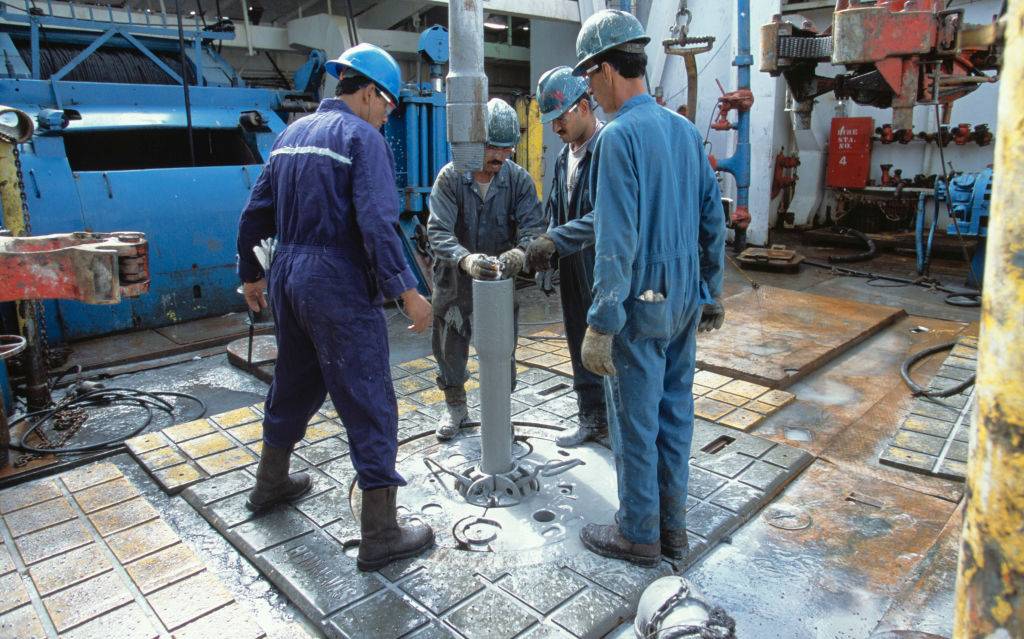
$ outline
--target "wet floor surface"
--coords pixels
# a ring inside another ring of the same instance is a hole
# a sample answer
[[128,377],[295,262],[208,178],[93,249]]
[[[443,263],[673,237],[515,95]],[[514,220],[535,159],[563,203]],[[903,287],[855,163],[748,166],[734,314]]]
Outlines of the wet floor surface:
[[[929,306],[915,307],[926,316],[906,317],[792,386],[798,400],[753,428],[752,435],[807,451],[818,459],[772,502],[686,573],[710,599],[737,617],[741,637],[869,637],[877,630],[922,630],[949,637],[962,483],[879,465],[877,456],[913,403],[898,380],[898,365],[908,353],[976,330],[964,323],[976,317],[976,311],[947,308],[926,297]],[[169,497],[131,457],[122,453],[105,461],[120,470],[182,541],[205,564],[243,611],[271,637],[317,636],[317,628],[181,496]],[[212,414],[253,405],[264,397],[267,385],[229,366],[222,354],[126,375],[114,380],[120,386],[193,392],[207,401]],[[509,597],[512,576],[478,575],[480,606],[459,604],[440,615],[427,613],[431,624],[411,626],[409,636],[438,636],[435,622],[456,609],[466,610],[457,619],[466,629],[488,614],[489,599]],[[806,269],[796,276],[754,275],[773,285],[856,298],[848,278],[833,279],[826,271]],[[558,326],[559,299],[529,290],[523,304],[524,333]],[[409,335],[403,319],[391,308],[392,363],[400,363],[429,355],[429,337]],[[565,628],[534,607],[518,608],[534,621],[506,619],[510,636],[564,636]],[[607,611],[615,606],[599,604],[600,598],[620,594],[583,576],[597,600],[581,602],[580,619],[586,610]],[[730,267],[726,290],[737,292],[750,285]],[[886,299],[863,299],[902,308],[900,289],[885,290]],[[942,360],[924,362],[918,378],[926,381]],[[922,291],[906,297],[908,307],[921,302]],[[403,591],[386,580],[384,591],[393,595]],[[358,630],[348,636],[375,637]],[[110,424],[88,436],[109,432]],[[387,604],[376,615],[392,610]]]

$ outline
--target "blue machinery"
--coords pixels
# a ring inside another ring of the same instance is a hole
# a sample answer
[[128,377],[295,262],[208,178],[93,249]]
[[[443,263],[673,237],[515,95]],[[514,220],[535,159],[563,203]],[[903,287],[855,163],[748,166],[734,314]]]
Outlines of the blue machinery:
[[926,239],[924,226],[927,213],[925,193],[919,195],[915,234],[918,272],[922,274],[926,271],[931,254],[934,236],[938,223],[940,203],[948,201],[952,218],[947,230],[947,235],[977,238],[977,243],[970,267],[971,274],[967,282],[968,286],[979,288],[984,270],[985,248],[991,199],[993,170],[988,168],[980,172],[957,175],[951,179],[948,187],[942,179],[937,180],[935,186],[933,215]]
[[[324,51],[314,51],[293,82],[298,93],[248,87],[211,43],[234,38],[233,32],[205,30],[198,22],[183,26],[185,47],[179,47],[177,23],[169,15],[127,12],[127,20],[116,21],[113,11],[46,2],[43,11],[26,2],[24,10],[0,3],[0,63],[0,102],[37,116],[37,135],[20,149],[33,235],[81,230],[105,232],[129,229],[144,232],[150,240],[151,293],[115,306],[91,306],[70,301],[46,302],[47,331],[54,342],[137,328],[156,327],[241,309],[234,263],[238,216],[278,134],[284,129],[290,114],[315,108],[323,71]],[[433,178],[448,160],[440,66],[447,60],[447,31],[436,26],[421,35],[420,51],[430,64],[432,82],[408,87],[400,94],[403,105],[384,129],[398,163],[399,194],[404,205],[402,228],[410,261],[424,267],[422,232],[417,230]],[[188,79],[191,108],[186,115],[182,78]],[[70,8],[71,17],[55,15],[52,6]]]
[[396,175],[404,212],[400,222],[407,258],[417,274],[421,291],[425,294],[429,292],[429,262],[427,256],[428,245],[421,219],[428,209],[428,199],[434,179],[441,169],[451,159],[446,134],[447,127],[444,86],[444,65],[448,59],[448,32],[444,27],[432,26],[421,34],[418,46],[420,56],[429,63],[429,82],[406,85],[399,96],[402,107],[389,119],[384,129],[385,136],[394,152],[397,168]]

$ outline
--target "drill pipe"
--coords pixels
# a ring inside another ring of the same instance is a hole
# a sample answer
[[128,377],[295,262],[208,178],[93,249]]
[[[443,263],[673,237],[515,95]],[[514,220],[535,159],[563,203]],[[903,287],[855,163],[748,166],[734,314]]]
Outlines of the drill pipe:
[[511,366],[515,343],[513,298],[514,282],[511,278],[489,281],[473,280],[473,340],[480,362],[480,391],[481,399],[480,412],[482,447],[481,473],[491,475],[509,473],[513,468],[511,420]]

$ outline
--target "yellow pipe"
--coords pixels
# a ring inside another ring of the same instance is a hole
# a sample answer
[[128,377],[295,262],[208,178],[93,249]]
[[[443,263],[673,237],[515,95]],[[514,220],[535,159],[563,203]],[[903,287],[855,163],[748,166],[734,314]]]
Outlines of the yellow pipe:
[[543,126],[540,121],[539,105],[535,99],[524,96],[515,100],[515,108],[520,122],[521,136],[516,148],[516,162],[530,174],[534,182],[538,195],[543,201]]
[[15,161],[16,143],[23,143],[31,139],[34,131],[33,119],[25,112],[15,108],[0,105],[0,204],[3,208],[2,225],[15,236],[27,235],[22,207],[22,191],[19,187],[19,177]]
[[18,175],[14,160],[14,144],[0,142],[0,202],[3,208],[3,226],[15,236],[25,236],[25,227],[22,206],[21,191],[18,186]]
[[1019,210],[1024,199],[1024,138],[1020,134],[1024,120],[1020,105],[1024,103],[1024,0],[1010,0],[1008,5],[999,99],[991,215],[989,220],[977,377],[976,431],[971,444],[967,481],[967,500],[956,590],[955,639],[990,637],[1024,637],[1024,217]]

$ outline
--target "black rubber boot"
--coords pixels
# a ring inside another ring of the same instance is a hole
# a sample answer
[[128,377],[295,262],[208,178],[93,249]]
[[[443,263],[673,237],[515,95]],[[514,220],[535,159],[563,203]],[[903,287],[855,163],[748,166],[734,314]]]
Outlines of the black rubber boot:
[[469,418],[465,391],[463,387],[444,389],[446,409],[442,416],[435,433],[436,437],[439,441],[447,441],[456,436],[462,426]]
[[608,427],[606,421],[600,418],[594,416],[581,413],[579,417],[579,424],[574,428],[557,437],[555,442],[560,446],[566,448],[575,447],[589,441],[598,441],[608,436]]
[[645,567],[656,567],[661,561],[660,543],[644,544],[633,543],[624,537],[620,532],[617,525],[607,525],[587,524],[579,535],[585,547],[592,552],[610,558],[624,560]]
[[358,552],[357,565],[360,571],[370,571],[379,570],[394,561],[415,556],[433,546],[434,540],[433,530],[426,524],[407,526],[400,526],[397,520],[397,486],[363,491],[362,495],[361,526],[361,539]]
[[688,537],[686,529],[678,531],[672,530],[667,530],[663,528],[660,533],[662,554],[671,559],[678,561],[684,560],[689,556]]
[[282,449],[264,443],[256,475],[256,485],[249,495],[246,506],[253,511],[261,511],[281,503],[291,501],[309,492],[312,487],[312,481],[308,474],[299,472],[292,475],[288,474],[292,448]]

